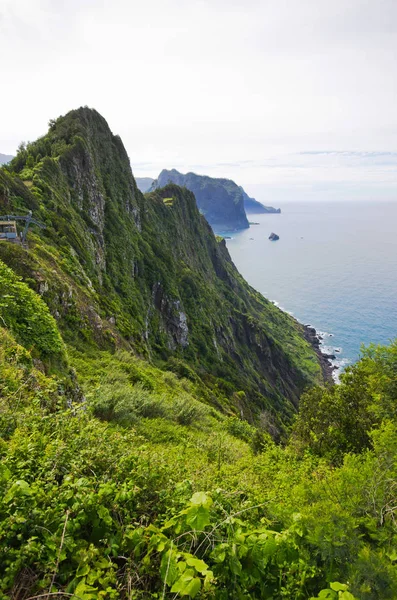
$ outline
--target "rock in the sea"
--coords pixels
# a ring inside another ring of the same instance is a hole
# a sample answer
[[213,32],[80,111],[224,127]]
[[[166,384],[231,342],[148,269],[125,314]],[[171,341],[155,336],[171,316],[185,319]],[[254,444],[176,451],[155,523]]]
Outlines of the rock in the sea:
[[275,241],[279,240],[279,236],[273,232],[272,232],[269,237],[269,240],[274,241]]

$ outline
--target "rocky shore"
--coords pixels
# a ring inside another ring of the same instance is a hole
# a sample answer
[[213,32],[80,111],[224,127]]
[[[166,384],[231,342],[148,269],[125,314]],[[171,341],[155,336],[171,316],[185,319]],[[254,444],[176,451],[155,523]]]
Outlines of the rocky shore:
[[334,376],[334,372],[337,367],[332,364],[331,360],[335,359],[335,356],[322,352],[321,348],[321,344],[322,338],[318,333],[315,328],[309,325],[304,325],[304,334],[305,338],[314,348],[317,355],[319,359],[325,381],[331,383],[335,383]]

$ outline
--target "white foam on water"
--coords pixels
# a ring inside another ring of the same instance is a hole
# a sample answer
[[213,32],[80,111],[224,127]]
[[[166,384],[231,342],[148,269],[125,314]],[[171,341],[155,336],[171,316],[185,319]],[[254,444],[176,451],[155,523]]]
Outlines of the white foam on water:
[[[343,348],[332,345],[332,338],[334,338],[334,334],[326,331],[318,330],[310,324],[306,324],[307,327],[313,327],[316,331],[317,336],[320,338],[320,349],[323,354],[333,355],[338,354],[335,359],[328,359],[331,366],[336,367],[333,371],[332,376],[335,383],[340,383],[340,375],[345,367],[351,363],[350,359],[342,356],[343,352]],[[270,300],[274,305],[284,312],[293,316],[293,312],[284,309],[277,300]]]

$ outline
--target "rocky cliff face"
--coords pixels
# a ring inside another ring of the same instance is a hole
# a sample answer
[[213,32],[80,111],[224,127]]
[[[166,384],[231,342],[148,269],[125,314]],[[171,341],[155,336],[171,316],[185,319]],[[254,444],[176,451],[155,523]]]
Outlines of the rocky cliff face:
[[169,183],[174,183],[180,186],[185,187],[194,193],[199,210],[206,218],[215,231],[228,231],[248,228],[249,226],[244,207],[243,196],[241,189],[235,183],[230,180],[213,178],[192,173],[183,174],[174,169],[170,170],[163,170],[160,174],[157,180],[154,181],[150,189],[152,191]]
[[34,210],[34,215],[48,226],[45,230],[31,231],[28,251],[17,245],[0,244],[0,258],[39,293],[50,309],[67,343],[82,348],[126,348],[166,369],[192,373],[210,390],[221,390],[226,402],[234,402],[238,391],[244,392],[242,411],[253,416],[267,409],[287,420],[293,414],[301,392],[310,383],[321,380],[321,369],[314,348],[305,340],[302,326],[248,286],[232,263],[224,241],[214,236],[206,220],[199,212],[193,192],[171,183],[144,196],[137,188],[122,141],[112,134],[106,122],[96,111],[83,107],[53,122],[48,134],[21,151],[8,168],[0,170],[0,212]]

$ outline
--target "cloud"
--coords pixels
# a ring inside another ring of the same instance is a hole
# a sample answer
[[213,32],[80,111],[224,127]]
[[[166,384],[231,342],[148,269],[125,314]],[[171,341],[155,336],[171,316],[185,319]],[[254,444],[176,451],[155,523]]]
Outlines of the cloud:
[[392,183],[392,175],[380,171],[394,165],[397,134],[397,78],[391,75],[397,71],[397,3],[393,0],[373,2],[334,0],[269,1],[255,0],[193,0],[187,3],[180,0],[135,2],[119,0],[0,0],[0,48],[2,81],[8,82],[0,100],[0,114],[7,115],[0,130],[0,152],[12,154],[21,140],[34,139],[46,132],[48,120],[81,105],[91,105],[104,115],[113,131],[121,136],[136,173],[156,175],[163,168],[194,169],[236,179],[240,184],[263,183],[296,186],[304,179],[308,185],[321,177],[343,179],[362,177],[382,186],[386,176]]
[[331,156],[354,157],[367,158],[390,157],[397,157],[397,152],[387,151],[365,151],[333,150],[318,150],[314,151],[303,151],[298,154],[303,155],[312,155]]

